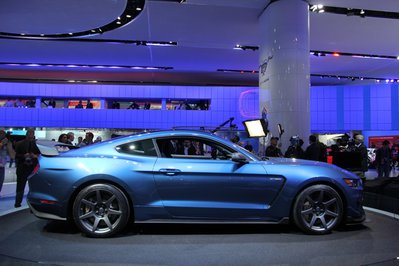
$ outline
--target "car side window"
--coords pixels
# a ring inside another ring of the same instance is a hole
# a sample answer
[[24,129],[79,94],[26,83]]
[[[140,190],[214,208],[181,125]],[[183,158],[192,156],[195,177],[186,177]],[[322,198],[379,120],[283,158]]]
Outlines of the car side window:
[[160,151],[162,157],[169,158],[201,159],[227,160],[231,159],[231,156],[235,151],[217,143],[207,140],[199,138],[195,138],[189,137],[187,138],[181,137],[177,138],[167,138],[159,139],[156,141]]
[[152,156],[156,157],[157,155],[152,139],[146,139],[148,140],[143,140],[131,142],[120,145],[115,148],[118,152],[132,155],[145,156]]

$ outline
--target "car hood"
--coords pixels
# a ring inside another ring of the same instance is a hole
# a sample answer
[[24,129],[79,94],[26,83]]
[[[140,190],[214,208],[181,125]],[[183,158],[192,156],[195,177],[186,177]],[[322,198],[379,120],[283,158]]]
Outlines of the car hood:
[[318,177],[322,176],[327,177],[335,178],[338,176],[342,176],[354,178],[358,178],[355,174],[332,164],[328,164],[324,162],[315,161],[299,159],[291,158],[270,158],[263,162],[267,172],[272,173],[277,173],[282,171],[291,175],[295,176],[300,175]]

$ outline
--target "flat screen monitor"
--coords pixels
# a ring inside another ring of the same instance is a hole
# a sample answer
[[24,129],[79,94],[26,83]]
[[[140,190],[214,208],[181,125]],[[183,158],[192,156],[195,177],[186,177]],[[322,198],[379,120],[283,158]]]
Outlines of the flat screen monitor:
[[254,120],[249,120],[243,121],[243,124],[247,133],[249,137],[265,137],[267,134],[268,133],[267,124],[264,119],[256,119]]

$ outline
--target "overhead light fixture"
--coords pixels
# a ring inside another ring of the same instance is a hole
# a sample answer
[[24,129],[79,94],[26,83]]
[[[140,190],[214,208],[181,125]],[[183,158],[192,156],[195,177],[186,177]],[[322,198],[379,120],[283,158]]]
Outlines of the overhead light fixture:
[[228,69],[217,69],[216,71],[220,72],[231,73],[238,73],[245,74],[243,73],[258,74],[259,72],[260,71],[252,70],[244,70]]
[[399,79],[384,79],[372,77],[354,76],[333,75],[325,74],[311,74],[310,76],[314,77],[318,77],[322,79],[327,78],[341,80],[341,79],[345,79],[353,81],[360,80],[358,81],[370,80],[376,82],[374,83],[379,83],[382,81],[380,80],[385,80],[385,83],[390,83],[399,82]]
[[110,22],[106,24],[102,25],[97,28],[89,29],[81,31],[75,32],[52,33],[34,34],[27,33],[23,35],[19,33],[5,32],[0,31],[0,37],[6,37],[16,39],[31,40],[46,39],[44,40],[55,39],[65,39],[71,37],[87,36],[95,34],[99,34],[120,28],[122,26],[132,21],[133,18],[137,17],[144,8],[145,0],[125,0],[126,4],[124,9],[120,15],[117,18]]
[[311,11],[314,12],[321,13],[325,12],[324,7],[322,4],[318,4],[316,5],[312,5],[310,8]]
[[376,59],[392,59],[399,60],[399,56],[378,55],[372,54],[365,54],[349,53],[345,52],[325,51],[319,51],[311,50],[310,53],[311,55],[318,56],[324,56],[328,55],[335,56],[348,56],[356,58]]
[[135,41],[136,45],[151,46],[177,46],[177,42],[173,41]]
[[129,69],[150,70],[169,70],[173,69],[173,67],[165,66],[139,66],[117,65],[94,65],[72,64],[59,64],[37,63],[18,63],[0,62],[0,66],[2,65],[16,67],[41,67],[62,68],[84,68],[105,69]]
[[233,49],[238,50],[250,50],[255,51],[259,49],[259,47],[257,46],[241,45],[237,44]]

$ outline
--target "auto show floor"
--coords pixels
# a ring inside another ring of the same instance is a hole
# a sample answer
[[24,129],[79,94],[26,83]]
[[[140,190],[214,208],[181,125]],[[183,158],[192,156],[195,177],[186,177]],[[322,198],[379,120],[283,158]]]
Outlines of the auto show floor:
[[71,265],[324,265],[398,265],[399,249],[399,221],[388,217],[367,211],[367,220],[363,224],[346,226],[328,235],[322,236],[306,235],[289,225],[168,225],[152,224],[131,226],[120,236],[108,239],[96,239],[84,237],[72,226],[65,222],[47,221],[36,218],[26,208],[0,217],[0,265]]

